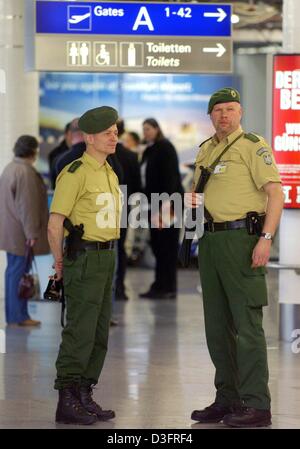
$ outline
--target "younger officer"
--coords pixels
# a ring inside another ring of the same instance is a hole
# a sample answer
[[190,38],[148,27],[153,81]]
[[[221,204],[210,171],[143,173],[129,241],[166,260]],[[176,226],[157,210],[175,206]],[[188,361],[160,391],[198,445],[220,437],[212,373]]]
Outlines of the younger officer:
[[[206,336],[209,351],[216,370],[215,377],[216,397],[214,403],[203,410],[194,410],[191,419],[204,423],[215,423],[223,420],[224,424],[235,427],[266,426],[271,425],[270,400],[266,344],[262,323],[263,315],[262,307],[267,305],[267,294],[265,278],[265,266],[268,262],[272,240],[279,222],[283,204],[283,195],[279,176],[270,147],[263,138],[251,133],[244,133],[240,125],[242,114],[239,92],[232,88],[223,88],[212,95],[207,109],[216,131],[215,135],[202,144],[196,160],[195,186],[204,167],[208,168],[228,146],[226,151],[214,169],[204,189],[204,205],[207,210],[204,236],[199,241],[199,264],[202,286]],[[197,194],[190,194],[190,205],[194,207],[198,204]]]
[[[58,280],[63,276],[67,307],[66,326],[63,331],[61,344],[56,364],[57,374],[54,388],[59,390],[59,400],[56,413],[56,422],[90,424],[98,420],[102,421],[114,418],[115,414],[112,410],[103,410],[92,398],[92,385],[97,384],[104,362],[107,346],[111,308],[111,292],[115,261],[114,240],[119,239],[120,203],[119,186],[117,177],[106,160],[107,156],[114,153],[118,138],[116,122],[118,117],[117,111],[111,107],[103,106],[86,112],[79,120],[79,128],[83,131],[87,150],[83,156],[65,167],[58,176],[52,204],[48,230],[49,241],[55,260],[55,268]],[[63,257],[64,220],[66,216],[77,230],[83,227],[83,235],[81,239],[67,238],[66,252]]]

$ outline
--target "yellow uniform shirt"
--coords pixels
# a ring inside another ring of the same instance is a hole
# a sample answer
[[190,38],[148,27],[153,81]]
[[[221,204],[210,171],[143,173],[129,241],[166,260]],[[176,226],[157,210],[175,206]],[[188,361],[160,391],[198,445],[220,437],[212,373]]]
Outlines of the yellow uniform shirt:
[[[215,222],[231,221],[245,218],[248,211],[255,211],[259,213],[266,212],[267,196],[262,187],[269,182],[281,182],[277,167],[276,166],[271,148],[263,138],[252,134],[255,139],[251,140],[243,136],[235,143],[228,150],[222,157],[206,185],[204,192],[204,198],[205,206],[212,216]],[[194,186],[195,187],[201,172],[200,166],[207,167],[213,163],[228,144],[237,138],[242,131],[241,127],[226,138],[219,142],[216,136],[203,143],[197,156],[195,165]]]
[[62,170],[57,179],[54,195],[50,210],[51,213],[59,213],[69,218],[74,225],[84,224],[84,232],[83,239],[91,241],[108,241],[120,238],[121,195],[117,176],[108,163],[106,161],[101,167],[98,161],[85,152],[78,160],[83,163],[74,170],[68,171],[74,162],[70,163]]

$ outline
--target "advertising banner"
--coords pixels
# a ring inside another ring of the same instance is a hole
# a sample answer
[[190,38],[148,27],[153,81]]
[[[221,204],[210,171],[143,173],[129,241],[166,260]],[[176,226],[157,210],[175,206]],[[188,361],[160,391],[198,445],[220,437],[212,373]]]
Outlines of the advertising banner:
[[42,142],[39,169],[45,175],[48,171],[48,154],[59,143],[65,125],[74,118],[79,116],[88,109],[102,105],[108,105],[116,108],[125,122],[126,131],[134,131],[142,138],[142,124],[144,119],[151,117],[157,119],[165,134],[175,146],[181,163],[194,163],[199,144],[214,132],[207,111],[207,106],[211,93],[227,85],[239,89],[240,81],[237,76],[225,75],[167,75],[133,74],[53,73],[41,73],[40,78],[40,137]]
[[300,208],[300,55],[293,54],[287,55],[282,54],[274,56],[273,73],[273,108],[272,137],[274,154],[280,173],[283,185],[285,196],[285,208]]

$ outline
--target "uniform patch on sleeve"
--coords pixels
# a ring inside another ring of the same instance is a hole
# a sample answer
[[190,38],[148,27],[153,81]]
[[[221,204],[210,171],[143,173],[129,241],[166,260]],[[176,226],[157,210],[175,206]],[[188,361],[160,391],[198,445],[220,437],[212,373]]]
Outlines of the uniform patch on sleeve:
[[264,147],[260,148],[260,149],[256,151],[256,154],[259,156],[263,155],[265,153],[269,153],[269,149]]
[[268,152],[266,153],[264,153],[263,156],[264,161],[266,165],[272,165],[272,161],[273,162],[271,154]]
[[78,160],[76,161],[74,161],[71,165],[68,170],[68,172],[73,173],[82,165],[82,161]]

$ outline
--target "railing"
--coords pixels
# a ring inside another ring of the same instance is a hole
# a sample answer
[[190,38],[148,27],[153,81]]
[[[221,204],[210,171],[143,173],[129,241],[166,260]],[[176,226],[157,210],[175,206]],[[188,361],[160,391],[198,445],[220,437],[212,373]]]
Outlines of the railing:
[[272,268],[280,270],[294,270],[297,275],[300,275],[300,265],[292,264],[283,264],[275,262],[270,262],[267,264],[267,268]]

